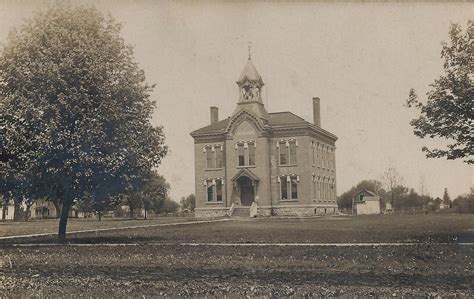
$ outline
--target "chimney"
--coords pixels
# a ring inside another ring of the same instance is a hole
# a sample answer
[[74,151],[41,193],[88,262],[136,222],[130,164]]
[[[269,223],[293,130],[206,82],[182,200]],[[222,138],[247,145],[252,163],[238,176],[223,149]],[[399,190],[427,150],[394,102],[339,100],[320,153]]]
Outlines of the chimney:
[[218,122],[218,107],[212,106],[210,108],[210,112],[211,124],[214,124]]
[[313,109],[314,125],[321,127],[321,123],[320,108],[320,98],[316,97],[314,97],[313,100]]

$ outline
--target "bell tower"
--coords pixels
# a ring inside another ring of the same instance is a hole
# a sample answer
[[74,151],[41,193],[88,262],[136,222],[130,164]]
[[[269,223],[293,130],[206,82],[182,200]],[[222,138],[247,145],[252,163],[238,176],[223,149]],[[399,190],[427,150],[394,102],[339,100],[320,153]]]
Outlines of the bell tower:
[[261,77],[257,71],[249,55],[248,61],[241,74],[237,82],[236,82],[239,88],[239,93],[240,95],[239,102],[258,102],[262,103],[261,93],[264,83]]
[[242,110],[245,110],[252,113],[256,116],[263,119],[268,120],[268,113],[265,109],[262,99],[262,89],[265,84],[262,79],[255,67],[252,61],[251,56],[249,50],[249,56],[246,64],[239,78],[236,83],[239,89],[239,98],[238,105],[234,113],[235,114]]

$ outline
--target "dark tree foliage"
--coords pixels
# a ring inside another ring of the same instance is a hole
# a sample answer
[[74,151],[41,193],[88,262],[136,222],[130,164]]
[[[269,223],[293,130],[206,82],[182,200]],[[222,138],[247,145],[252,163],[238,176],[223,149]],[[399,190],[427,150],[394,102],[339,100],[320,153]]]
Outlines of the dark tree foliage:
[[180,206],[183,211],[187,210],[192,212],[195,210],[196,200],[194,193],[189,195],[181,198],[180,202]]
[[152,211],[158,213],[162,210],[168,195],[170,186],[169,185],[164,177],[155,172],[150,172],[149,176],[144,179],[143,185],[139,187],[122,194],[123,203],[128,205],[130,210],[130,216],[134,217],[134,210],[141,208],[143,208],[145,213],[145,220],[147,217],[147,211]]
[[150,96],[153,86],[147,84],[144,73],[133,60],[133,50],[120,36],[121,25],[110,17],[106,17],[93,7],[58,5],[39,13],[29,20],[18,30],[12,31],[0,57],[0,137],[0,152],[15,158],[2,163],[2,193],[7,195],[28,190],[28,198],[48,197],[61,199],[62,207],[58,236],[60,242],[65,240],[68,211],[74,202],[89,198],[97,204],[114,195],[141,185],[153,167],[157,167],[167,152],[162,128],[152,126],[150,121],[155,105]]
[[428,101],[424,103],[418,101],[416,92],[411,88],[406,106],[413,107],[419,110],[421,115],[410,122],[414,129],[414,134],[421,138],[429,137],[433,138],[438,137],[450,141],[446,149],[422,147],[427,157],[432,158],[462,159],[469,164],[474,163],[473,157],[474,149],[473,126],[474,78],[474,21],[468,21],[467,28],[463,33],[462,27],[454,23],[449,30],[451,44],[443,43],[441,56],[444,60],[444,74],[431,84],[432,89],[427,94]]
[[451,201],[447,188],[444,189],[443,198],[443,203],[448,205],[452,202]]
[[472,191],[470,194],[462,195],[459,196],[454,199],[453,203],[453,207],[457,213],[474,213],[474,194]]
[[175,201],[169,198],[166,198],[163,203],[163,205],[158,212],[161,213],[174,213],[178,212],[179,208],[179,204]]

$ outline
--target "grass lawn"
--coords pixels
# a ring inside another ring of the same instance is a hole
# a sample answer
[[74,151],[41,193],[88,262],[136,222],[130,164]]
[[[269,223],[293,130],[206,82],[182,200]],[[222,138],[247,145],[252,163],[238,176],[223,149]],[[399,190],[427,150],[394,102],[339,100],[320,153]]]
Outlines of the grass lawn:
[[[255,219],[191,225],[183,227],[156,227],[76,234],[70,234],[68,240],[73,243],[154,243],[159,242],[174,243],[187,242],[248,243],[271,242],[317,243],[404,242],[474,242],[474,215],[401,215],[393,216],[376,215],[372,216],[350,216],[324,217],[305,219]],[[165,218],[146,221],[140,220],[118,221],[74,221],[68,226],[68,230],[136,226],[169,222],[174,221],[182,221],[182,218]],[[28,224],[20,224],[20,231],[32,233],[38,230],[43,230],[42,225],[48,227],[48,232],[56,232],[55,222],[40,222]],[[49,236],[32,239],[12,240],[0,240],[0,243],[33,242],[55,242],[55,236]],[[11,226],[15,231],[15,225]],[[23,225],[27,228],[22,230]]]
[[[72,218],[68,220],[68,225],[67,227],[68,231],[99,229],[119,227],[137,226],[150,225],[162,223],[184,222],[195,219],[191,217],[163,217],[161,218],[151,218],[146,220],[140,219],[122,219],[104,218],[100,221],[93,219],[82,219]],[[42,220],[33,220],[26,222],[0,222],[0,237],[9,236],[34,234],[57,233],[59,221],[59,219],[46,219]]]
[[[139,228],[112,232],[88,233],[69,236],[71,243],[98,244],[93,246],[53,246],[14,247],[4,242],[0,247],[0,294],[15,296],[55,297],[60,296],[113,297],[190,296],[232,297],[255,296],[335,297],[350,298],[355,296],[408,297],[431,297],[439,295],[443,297],[470,298],[474,296],[474,271],[473,266],[474,246],[460,246],[457,242],[473,242],[474,215],[406,215],[402,216],[329,217],[298,220],[292,219],[261,219],[166,227]],[[259,242],[337,242],[408,242],[416,242],[415,246],[357,247],[281,247],[193,246],[179,245],[180,242],[229,242],[236,243]],[[53,238],[40,238],[32,241],[41,243],[52,242]],[[110,243],[139,243],[131,246],[110,246]],[[449,242],[443,246],[432,242]]]

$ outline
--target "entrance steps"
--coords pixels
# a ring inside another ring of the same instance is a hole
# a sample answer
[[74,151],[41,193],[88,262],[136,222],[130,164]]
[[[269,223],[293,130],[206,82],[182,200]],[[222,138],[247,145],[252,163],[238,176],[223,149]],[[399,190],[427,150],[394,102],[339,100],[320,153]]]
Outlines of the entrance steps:
[[233,218],[249,218],[250,216],[250,207],[235,207],[231,216]]

